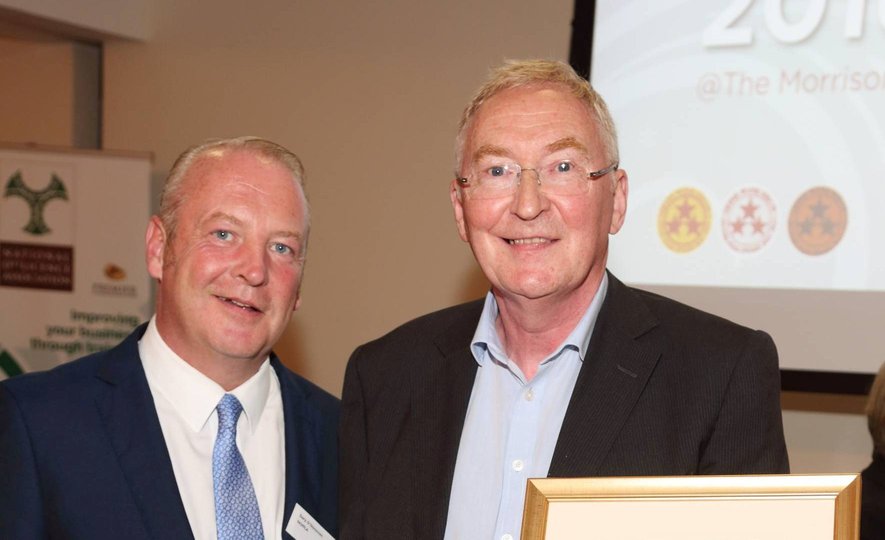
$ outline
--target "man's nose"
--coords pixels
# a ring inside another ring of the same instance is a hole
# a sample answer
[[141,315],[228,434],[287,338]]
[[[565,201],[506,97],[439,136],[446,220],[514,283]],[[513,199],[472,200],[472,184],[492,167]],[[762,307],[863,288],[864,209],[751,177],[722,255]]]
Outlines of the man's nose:
[[266,284],[268,280],[268,274],[269,254],[265,246],[258,246],[246,244],[242,245],[238,251],[236,263],[234,269],[237,277],[242,279],[252,286],[260,286]]
[[534,169],[522,169],[520,176],[519,181],[514,198],[512,211],[523,220],[530,220],[535,218],[545,210],[549,205],[549,201],[542,191],[542,187],[539,173]]

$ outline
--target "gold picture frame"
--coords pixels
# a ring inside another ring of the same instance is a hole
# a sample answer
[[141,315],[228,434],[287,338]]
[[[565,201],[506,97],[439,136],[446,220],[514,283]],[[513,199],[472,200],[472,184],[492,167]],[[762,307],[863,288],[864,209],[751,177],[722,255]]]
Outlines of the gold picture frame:
[[782,540],[788,538],[800,538],[804,540],[857,540],[859,531],[860,493],[861,482],[858,474],[824,474],[820,475],[765,475],[530,479],[528,483],[521,539],[526,540],[575,540],[579,539],[630,540]]

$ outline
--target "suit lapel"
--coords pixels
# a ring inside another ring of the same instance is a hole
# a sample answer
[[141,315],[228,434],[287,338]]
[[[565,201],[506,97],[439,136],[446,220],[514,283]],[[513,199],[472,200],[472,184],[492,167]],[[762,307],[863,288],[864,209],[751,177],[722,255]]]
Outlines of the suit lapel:
[[414,362],[411,372],[412,400],[417,427],[416,442],[417,467],[415,471],[416,523],[412,524],[417,537],[437,539],[444,536],[449,500],[460,439],[476,374],[477,364],[469,349],[470,340],[476,328],[482,306],[481,301],[476,304],[475,315],[464,316],[434,341],[439,354]]
[[[311,431],[308,427],[303,412],[305,410],[304,397],[292,381],[278,359],[272,355],[271,362],[279,381],[284,414],[285,458],[285,490],[283,520],[283,539],[291,538],[285,530],[296,503],[300,503],[309,512],[314,512],[318,504],[311,489],[305,489],[311,471],[304,468],[310,466],[305,457],[310,454],[304,446],[310,443],[308,435]],[[318,470],[312,472],[318,475]],[[302,436],[297,435],[301,430]]]
[[194,538],[181,500],[168,452],[150,390],[139,357],[137,344],[147,325],[142,325],[119,345],[107,353],[96,374],[106,385],[97,398],[97,406],[111,444],[118,457],[118,461],[149,534],[152,538]]
[[586,358],[577,379],[561,429],[549,471],[549,476],[571,477],[595,475],[604,461],[605,457],[639,397],[664,348],[654,333],[646,335],[658,323],[645,305],[631,290],[609,274],[608,293],[596,323]]

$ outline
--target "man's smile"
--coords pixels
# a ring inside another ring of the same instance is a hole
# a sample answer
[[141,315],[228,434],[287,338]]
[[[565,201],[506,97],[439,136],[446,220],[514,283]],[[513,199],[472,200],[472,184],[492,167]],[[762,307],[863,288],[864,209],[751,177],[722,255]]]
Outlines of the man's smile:
[[249,303],[245,301],[233,298],[215,295],[218,299],[229,304],[244,310],[251,311],[258,313],[262,313],[262,310]]
[[557,240],[544,237],[528,237],[526,238],[522,238],[506,239],[510,245],[530,245],[549,244]]

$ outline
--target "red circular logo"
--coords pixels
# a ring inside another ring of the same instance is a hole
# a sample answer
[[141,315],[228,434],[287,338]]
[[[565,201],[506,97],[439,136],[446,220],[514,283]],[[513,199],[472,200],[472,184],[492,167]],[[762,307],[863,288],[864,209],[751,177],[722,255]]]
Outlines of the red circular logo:
[[772,198],[765,192],[757,188],[743,188],[733,195],[725,205],[722,221],[723,233],[727,244],[734,250],[740,252],[753,252],[758,250],[768,243],[772,236],[776,225],[776,207]]

